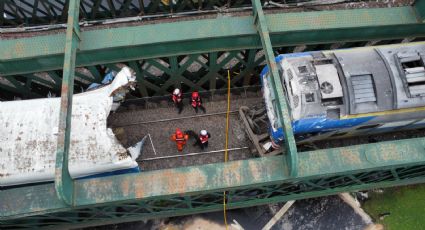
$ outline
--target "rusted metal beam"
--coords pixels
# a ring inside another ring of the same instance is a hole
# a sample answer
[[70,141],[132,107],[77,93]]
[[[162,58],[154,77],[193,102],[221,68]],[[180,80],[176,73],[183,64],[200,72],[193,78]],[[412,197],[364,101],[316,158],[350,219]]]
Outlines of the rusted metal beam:
[[281,79],[279,75],[277,65],[275,61],[275,57],[273,53],[273,49],[271,41],[268,27],[266,19],[264,15],[260,0],[252,0],[254,21],[254,24],[256,27],[260,36],[263,49],[267,62],[267,66],[269,70],[272,87],[276,96],[277,101],[277,105],[278,117],[282,125],[284,132],[285,142],[286,148],[284,152],[286,155],[286,160],[285,162],[288,166],[288,171],[289,175],[293,177],[297,175],[298,165],[298,158],[297,149],[294,136],[289,112],[289,108],[285,94],[283,90]]
[[73,181],[70,175],[68,167],[69,148],[70,144],[72,108],[72,102],[74,83],[76,53],[80,40],[80,33],[78,21],[79,9],[79,4],[80,0],[69,0],[68,19],[66,35],[65,54],[63,68],[63,75],[61,93],[61,100],[59,122],[55,174],[55,185],[57,196],[64,202],[69,205],[73,205]]
[[[102,207],[112,209],[114,217],[98,213],[97,223],[128,221],[144,218],[152,218],[218,210],[222,209],[222,199],[215,202],[201,201],[217,193],[219,198],[223,189],[235,195],[230,199],[228,204],[229,208],[245,207],[267,203],[321,196],[342,192],[415,183],[423,183],[425,179],[425,156],[423,152],[425,141],[422,137],[417,139],[403,140],[305,152],[299,155],[299,173],[294,179],[284,175],[283,156],[266,157],[239,161],[232,161],[225,164],[220,163],[154,171],[75,181],[75,207],[69,207],[56,197],[54,186],[50,184],[18,188],[0,191],[0,222],[16,218],[18,222],[23,222],[22,217],[49,214],[64,217],[81,212],[81,217],[70,219],[68,224],[82,224],[86,221],[93,221],[88,214],[87,208]],[[117,212],[115,207],[134,206],[134,212]],[[183,196],[194,202],[192,207],[185,206]],[[398,175],[399,181],[389,172],[394,170]],[[181,200],[179,208],[174,207]],[[65,224],[59,222],[52,225]]]
[[415,1],[413,6],[416,11],[420,21],[425,22],[425,0],[417,0]]
[[[218,51],[234,51],[244,49],[262,48],[259,36],[253,24],[253,16],[230,16],[213,18],[152,24],[142,24],[135,26],[126,26],[107,28],[93,28],[81,32],[82,40],[77,56],[76,66],[84,66],[180,55],[206,53]],[[325,43],[396,39],[400,38],[425,36],[425,23],[418,20],[418,14],[411,5],[404,7],[360,9],[311,12],[277,13],[271,13],[265,15],[271,41],[274,47]],[[34,34],[30,37],[18,38],[8,38],[0,41],[0,74],[4,76],[62,69],[65,34],[59,31],[54,34]]]

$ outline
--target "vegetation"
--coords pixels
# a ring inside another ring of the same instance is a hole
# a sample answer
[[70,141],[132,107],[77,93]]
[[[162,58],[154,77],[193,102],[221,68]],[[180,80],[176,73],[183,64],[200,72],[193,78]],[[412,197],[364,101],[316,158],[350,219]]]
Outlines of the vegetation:
[[415,186],[408,186],[385,189],[382,193],[373,191],[369,192],[369,199],[364,203],[363,208],[373,219],[375,223],[379,223],[384,225],[385,229],[396,230],[425,229],[425,185],[417,185]]

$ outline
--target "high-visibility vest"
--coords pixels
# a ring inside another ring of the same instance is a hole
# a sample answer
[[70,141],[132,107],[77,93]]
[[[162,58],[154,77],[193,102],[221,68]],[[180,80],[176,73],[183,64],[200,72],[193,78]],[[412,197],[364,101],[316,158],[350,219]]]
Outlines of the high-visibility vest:
[[192,97],[192,101],[191,105],[194,107],[200,106],[201,104],[201,100],[199,96],[197,97]]
[[209,139],[208,135],[203,136],[205,135],[200,135],[199,138],[202,144],[206,143],[207,141],[208,143],[208,137]]
[[173,94],[172,97],[172,99],[174,103],[177,103],[182,101],[182,94],[181,93],[177,95]]

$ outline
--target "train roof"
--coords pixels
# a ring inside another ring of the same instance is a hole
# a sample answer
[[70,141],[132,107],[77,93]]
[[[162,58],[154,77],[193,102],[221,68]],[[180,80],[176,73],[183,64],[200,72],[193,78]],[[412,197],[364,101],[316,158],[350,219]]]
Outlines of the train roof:
[[292,116],[295,121],[303,117],[337,117],[387,111],[392,110],[425,106],[425,42],[417,42],[380,46],[372,46],[359,48],[309,52],[281,56],[277,58],[282,70],[282,82],[289,93],[288,96],[292,110]]
[[[0,102],[0,186],[6,186],[54,180],[55,171],[55,160],[57,148],[57,141],[60,98],[45,98],[30,100]],[[135,160],[127,154],[127,150],[117,141],[111,129],[107,128],[106,121],[113,103],[112,94],[122,87],[127,85],[131,76],[129,69],[124,68],[115,78],[112,83],[92,91],[74,95],[73,100],[70,150],[69,151],[69,167],[70,173],[73,178],[86,176],[108,171],[137,167]]]
[[345,81],[346,94],[348,97],[346,101],[349,102],[349,113],[354,114],[392,110],[425,106],[425,42],[418,42],[416,43],[406,43],[394,45],[381,46],[342,50],[338,50],[331,52],[335,56],[342,71],[343,81]]
[[385,111],[393,109],[394,101],[394,91],[392,87],[392,79],[387,69],[386,64],[378,53],[373,47],[368,49],[356,49],[344,51],[336,51],[332,53],[335,56],[341,70],[341,80],[346,93],[344,93],[346,105],[350,114],[354,114]]
[[389,70],[389,73],[393,80],[393,90],[396,91],[394,100],[395,100],[394,108],[398,109],[425,106],[425,43],[414,43],[404,46],[397,46],[381,47],[376,50],[378,52],[385,62]]

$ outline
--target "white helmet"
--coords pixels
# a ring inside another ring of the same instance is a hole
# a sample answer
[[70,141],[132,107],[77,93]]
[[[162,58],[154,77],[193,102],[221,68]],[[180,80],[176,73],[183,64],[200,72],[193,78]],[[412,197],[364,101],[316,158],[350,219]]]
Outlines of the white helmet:
[[207,131],[205,130],[201,130],[200,133],[202,136],[206,136],[207,135]]
[[180,89],[176,88],[173,92],[174,95],[176,95],[180,94]]

